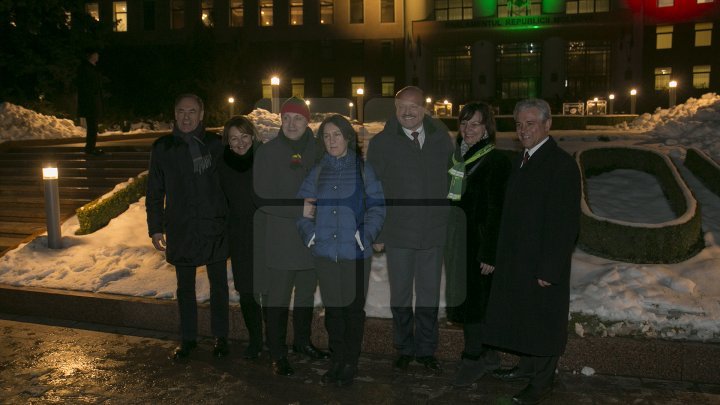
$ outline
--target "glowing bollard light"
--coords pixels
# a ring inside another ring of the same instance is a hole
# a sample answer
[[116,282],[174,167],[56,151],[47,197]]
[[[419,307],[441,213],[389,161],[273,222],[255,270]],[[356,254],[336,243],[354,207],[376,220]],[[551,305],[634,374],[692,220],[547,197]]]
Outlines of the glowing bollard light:
[[272,94],[271,105],[272,113],[279,114],[280,110],[279,95],[279,91],[280,79],[276,76],[271,77],[271,88]]
[[42,169],[43,175],[46,219],[48,238],[48,247],[52,249],[58,249],[62,248],[61,232],[60,227],[60,207],[59,202],[58,169],[56,165],[49,165]]
[[678,83],[674,80],[673,80],[668,83],[669,91],[669,106],[670,108],[675,106],[676,104],[676,91]]
[[230,97],[228,98],[230,118],[232,118],[234,114],[234,104],[235,100],[234,97]]
[[306,98],[305,102],[306,106],[307,104],[308,110],[310,113],[310,108],[311,102],[308,98],[307,100]]
[[348,104],[349,110],[349,117],[352,122],[353,113],[353,109],[354,105],[353,102],[349,102]]
[[432,99],[429,97],[428,96],[425,100],[425,108],[427,112],[431,112],[431,105]]
[[614,114],[614,103],[615,95],[611,93],[608,97],[609,101],[608,103],[609,105],[609,113],[610,115]]
[[631,89],[630,94],[630,99],[631,103],[630,112],[632,114],[636,114],[636,104],[637,90],[635,89]]
[[356,91],[357,99],[357,118],[359,123],[363,123],[364,116],[364,105],[363,101],[364,95],[364,89],[359,87]]

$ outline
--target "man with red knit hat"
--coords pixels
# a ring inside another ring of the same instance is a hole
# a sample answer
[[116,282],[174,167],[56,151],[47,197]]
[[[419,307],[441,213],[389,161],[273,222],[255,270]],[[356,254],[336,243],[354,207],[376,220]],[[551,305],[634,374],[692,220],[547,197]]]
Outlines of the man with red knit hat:
[[281,110],[282,125],[277,137],[264,144],[258,149],[253,168],[255,190],[260,200],[260,212],[266,216],[264,251],[266,268],[258,270],[268,272],[268,279],[273,281],[268,285],[266,326],[267,342],[272,361],[273,372],[277,375],[290,376],[295,372],[288,361],[286,339],[290,298],[294,288],[295,297],[293,309],[294,352],[305,355],[313,359],[327,359],[329,354],[316,348],[311,341],[311,324],[313,316],[314,296],[317,285],[317,279],[310,250],[305,247],[296,229],[296,219],[302,216],[303,201],[295,198],[304,179],[316,160],[315,140],[312,132],[308,127],[310,112],[304,100],[293,97],[283,103]]

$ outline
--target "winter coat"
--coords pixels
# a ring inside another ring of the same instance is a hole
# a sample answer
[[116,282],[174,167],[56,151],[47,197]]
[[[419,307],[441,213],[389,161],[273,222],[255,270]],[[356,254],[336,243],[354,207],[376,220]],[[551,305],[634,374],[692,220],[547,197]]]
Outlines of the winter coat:
[[166,257],[168,262],[177,266],[197,266],[227,260],[228,254],[227,239],[225,233],[227,209],[218,174],[218,167],[223,148],[219,136],[206,132],[202,140],[206,146],[212,158],[212,165],[200,174],[194,172],[188,144],[179,137],[171,135],[160,136],[152,145],[146,199],[147,221],[150,236],[157,233],[166,233],[167,248]]
[[422,149],[418,150],[404,132],[396,117],[389,119],[382,131],[372,138],[368,147],[367,159],[377,174],[381,181],[386,200],[387,216],[377,243],[384,243],[389,246],[400,248],[425,249],[445,245],[445,240],[449,205],[446,197],[448,193],[448,171],[454,146],[448,132],[438,121],[426,116],[423,121],[425,140]]
[[[306,246],[313,240],[311,248],[313,256],[326,258],[334,261],[363,259],[372,256],[371,245],[378,235],[385,217],[384,198],[380,182],[370,164],[363,164],[357,154],[349,150],[345,156],[338,158],[325,154],[321,161],[313,168],[300,187],[298,198],[317,198],[315,219],[300,217],[296,223],[303,242]],[[362,245],[356,240],[356,231]]]
[[234,280],[235,288],[242,293],[249,293],[264,291],[263,276],[266,272],[262,263],[263,254],[254,255],[254,251],[261,247],[261,243],[255,243],[255,236],[262,238],[264,227],[259,221],[262,214],[257,212],[257,199],[253,186],[253,163],[257,144],[253,146],[245,155],[239,155],[232,151],[229,146],[225,146],[219,168],[221,185],[227,201],[228,209],[227,231],[229,247],[229,253],[232,261],[233,271]]
[[[483,329],[483,342],[492,345],[535,356],[560,356],[564,351],[567,340],[571,259],[579,229],[580,207],[580,175],[576,161],[551,138],[538,149],[524,166],[520,168],[521,156],[514,161],[506,192],[500,229],[495,271],[486,316],[486,325]],[[539,287],[538,278],[553,284],[547,287]]]
[[296,197],[301,184],[315,163],[317,151],[312,131],[308,128],[304,135],[304,146],[299,154],[294,150],[292,141],[283,134],[282,129],[277,137],[260,146],[257,150],[253,167],[254,186],[259,198],[259,207],[266,215],[266,227],[264,249],[266,265],[275,269],[298,270],[314,268],[314,264],[312,256],[298,234],[296,226],[297,217],[302,216],[303,200]]
[[[445,258],[446,272],[455,274],[464,282],[458,283],[457,288],[463,288],[463,291],[457,291],[457,296],[465,297],[465,322],[474,323],[483,320],[491,285],[492,275],[481,275],[480,263],[495,265],[495,257],[505,189],[511,168],[511,162],[501,151],[494,149],[482,157],[466,166],[461,200],[452,202]],[[467,150],[464,156],[460,156],[460,147],[455,148],[455,160],[468,159],[488,144],[489,140],[482,140]]]
[[84,59],[78,69],[77,79],[77,88],[78,92],[77,99],[77,113],[78,117],[93,117],[97,118],[101,116],[102,112],[102,77],[96,66]]

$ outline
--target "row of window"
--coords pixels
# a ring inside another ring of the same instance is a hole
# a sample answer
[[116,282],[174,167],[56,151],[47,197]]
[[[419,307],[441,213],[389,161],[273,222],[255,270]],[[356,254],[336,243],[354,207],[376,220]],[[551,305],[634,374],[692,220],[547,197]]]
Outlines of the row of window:
[[[675,5],[675,0],[657,0],[657,6],[660,8],[667,7],[671,7]],[[699,4],[711,3],[715,1],[713,0],[696,0],[696,3]]]
[[[274,26],[274,0],[258,0],[258,25],[266,27]],[[127,32],[127,1],[113,1],[113,16],[114,30],[120,32]],[[245,13],[244,0],[229,0],[229,27],[240,27],[244,25]],[[170,0],[171,18],[171,29],[180,29],[184,27],[185,19],[185,0]],[[289,24],[295,26],[304,25],[304,0],[289,0]],[[349,23],[354,24],[365,23],[365,0],[349,0]],[[335,0],[320,0],[319,9],[319,23],[325,25],[334,23],[335,7]],[[395,23],[395,0],[380,0],[380,23]],[[213,0],[200,0],[201,21],[204,25],[210,27],[214,26],[214,5]],[[154,2],[146,1],[143,5],[144,9],[146,30],[154,29],[154,19],[147,17],[155,15]],[[94,2],[85,4],[85,12],[100,22],[99,3]]]
[[[711,65],[694,65],[692,72],[692,87],[698,89],[708,89],[710,85],[710,81]],[[654,86],[655,90],[663,90],[667,89],[672,78],[672,67],[657,67],[655,70],[655,82]]]
[[[395,95],[395,76],[381,76],[381,96],[391,97]],[[335,97],[335,78],[329,77],[324,77],[320,79],[321,97]],[[303,98],[305,97],[305,78],[290,78],[291,88],[291,92],[292,96]],[[365,89],[366,81],[364,76],[352,76],[350,82],[350,94],[353,95],[357,94],[358,89]],[[264,79],[261,81],[263,98],[272,98],[272,90],[271,79]]]
[[[713,22],[695,23],[695,30],[694,45],[695,47],[706,46],[712,46],[712,36]],[[673,33],[674,29],[673,25],[660,25],[656,27],[656,49],[672,49]]]

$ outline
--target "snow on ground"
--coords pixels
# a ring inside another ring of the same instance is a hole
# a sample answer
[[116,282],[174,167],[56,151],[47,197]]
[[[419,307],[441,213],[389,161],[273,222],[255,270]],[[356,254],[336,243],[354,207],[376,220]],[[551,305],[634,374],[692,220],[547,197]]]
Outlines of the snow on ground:
[[11,140],[36,139],[50,139],[85,136],[84,128],[76,127],[72,121],[67,119],[60,119],[53,116],[44,115],[7,102],[0,103],[0,141]]
[[[597,316],[608,325],[606,335],[636,334],[676,339],[720,341],[720,198],[709,191],[681,166],[681,172],[701,204],[706,248],[693,258],[677,264],[631,264],[601,258],[576,250],[573,257],[571,285],[571,312]],[[142,199],[106,227],[90,235],[76,236],[77,218],[73,217],[62,225],[64,249],[56,250],[48,249],[46,236],[39,237],[0,257],[0,283],[18,286],[32,286],[109,293],[160,299],[173,299],[175,294],[174,269],[165,262],[163,254],[154,250],[146,233],[144,198]],[[603,215],[632,222],[653,223],[664,221],[672,214],[663,199],[656,180],[642,173],[625,170],[608,173],[589,179],[592,207]],[[668,144],[667,140],[681,137],[662,138],[656,130],[663,127],[680,128],[673,122],[687,118],[684,114],[681,118],[668,118],[653,130],[641,135],[635,130],[556,131],[555,136],[564,148],[574,150],[608,145],[607,139],[624,144],[640,144],[670,154],[674,159],[682,158],[683,151],[679,144]],[[384,254],[375,254],[366,309],[369,316],[390,318],[386,263]],[[275,133],[279,127],[279,117],[264,110],[256,110],[250,115],[262,133]],[[3,124],[3,131],[19,133],[54,118],[17,112],[13,117],[24,116],[30,123]],[[692,129],[714,124],[716,115],[703,111],[704,107],[696,109],[693,120],[700,122]],[[197,278],[198,299],[205,302],[209,297],[207,278],[201,268]],[[710,131],[695,140],[702,145],[712,145],[716,135]],[[369,123],[364,127],[370,137],[381,130],[383,123]],[[586,335],[589,331],[578,323],[575,328],[577,335]],[[7,106],[0,110],[0,122],[7,123]],[[512,145],[509,133],[497,141]],[[233,301],[237,303],[238,297],[231,287]],[[232,288],[232,276],[228,271],[228,280]]]

